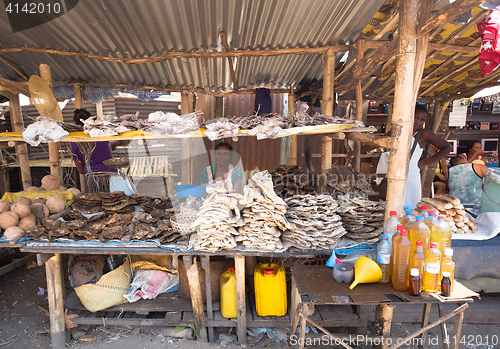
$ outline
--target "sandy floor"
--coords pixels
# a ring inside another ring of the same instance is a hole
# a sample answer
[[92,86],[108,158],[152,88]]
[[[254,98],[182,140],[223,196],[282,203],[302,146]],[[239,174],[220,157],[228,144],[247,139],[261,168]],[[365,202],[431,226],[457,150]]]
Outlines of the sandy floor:
[[[19,268],[0,277],[0,348],[30,349],[35,348],[50,348],[50,328],[49,317],[44,313],[48,307],[47,294],[37,295],[41,288],[46,290],[45,273],[45,267],[39,267],[34,269]],[[172,338],[159,331],[145,332],[138,328],[134,329],[111,327],[91,327],[86,335],[95,340],[92,344],[70,340],[67,344],[69,348],[142,349],[173,348],[185,349],[234,348],[288,348],[287,344],[272,341],[266,337],[257,343],[244,346],[220,340],[214,344],[202,343],[193,340]],[[489,349],[500,348],[500,327],[496,325],[478,325],[464,324],[460,348],[473,349]],[[428,339],[424,344],[425,349],[442,348],[440,328],[434,328],[429,332]],[[418,328],[418,324],[394,323],[392,329],[392,335],[407,335]],[[309,348],[329,348],[328,342],[310,344]],[[404,348],[417,348],[415,344],[402,346]],[[448,331],[452,331],[453,325],[447,325]],[[360,344],[357,348],[366,348]],[[231,338],[231,333],[224,333]]]

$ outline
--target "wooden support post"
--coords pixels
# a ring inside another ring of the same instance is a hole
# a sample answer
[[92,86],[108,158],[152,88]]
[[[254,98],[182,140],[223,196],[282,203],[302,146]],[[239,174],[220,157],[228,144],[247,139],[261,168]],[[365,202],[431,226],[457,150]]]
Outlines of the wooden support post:
[[[74,84],[73,87],[74,96],[75,100],[75,109],[79,109],[83,108],[83,90],[82,86],[78,84]],[[85,192],[85,186],[86,182],[84,173],[79,173],[80,184],[80,188],[81,192]]]
[[[19,162],[21,175],[22,184],[24,191],[27,187],[32,185],[32,181],[31,177],[29,161],[28,156],[27,143],[16,143],[15,148],[16,154]],[[18,94],[13,93],[12,95],[9,95],[10,101],[9,100],[10,114],[11,126],[13,132],[22,132],[24,127],[23,118]]]
[[0,195],[3,196],[7,191],[8,193],[8,187],[7,172],[5,171],[3,153],[1,149],[0,151]]
[[[356,85],[355,91],[356,105],[356,112],[355,116],[357,121],[362,121],[363,115],[363,101],[361,79]],[[361,144],[359,141],[355,141],[354,146],[354,151],[353,166],[356,171],[360,172],[360,156]],[[357,60],[358,62],[362,60],[364,55],[365,45],[365,40],[361,39],[357,43]],[[360,65],[356,65],[356,69],[355,74],[358,75],[360,74],[362,68]]]
[[[464,312],[460,312],[456,317],[455,319],[453,331],[451,338],[451,342],[450,344],[452,349],[459,349],[459,347],[461,336],[461,332],[463,324],[464,316]],[[454,304],[456,308],[460,307],[460,303],[454,303]]]
[[394,149],[391,153],[387,177],[388,177],[386,212],[386,219],[392,209],[400,213],[404,204],[404,195],[406,188],[410,148],[413,126],[415,105],[407,102],[413,100],[413,79],[415,63],[416,41],[416,21],[418,10],[418,1],[414,0],[400,0],[400,20],[399,29],[400,33],[398,47],[398,55],[396,63],[396,77],[393,116],[392,129],[392,133],[395,137]]
[[207,340],[206,322],[203,307],[203,303],[202,299],[200,281],[199,283],[198,267],[196,257],[188,256],[183,256],[183,261],[186,271],[189,287],[194,316],[196,331],[198,339],[202,342],[206,342]]
[[[376,325],[375,325],[378,330],[378,335],[382,335],[386,338],[390,336],[391,328],[393,313],[394,306],[389,305],[385,304],[380,304],[376,306],[375,315],[375,321]],[[378,345],[373,346],[374,349],[385,349],[389,347],[384,340],[384,344]]]
[[[182,167],[182,184],[190,184],[192,176],[191,158],[191,154],[190,147],[191,149],[191,144],[189,139],[182,139],[181,141],[182,161],[181,159]],[[189,114],[189,108],[190,100],[188,92],[181,92],[181,115]]]
[[46,269],[46,277],[47,285],[50,320],[51,342],[53,349],[64,349],[66,346],[65,321],[64,306],[62,277],[61,254],[56,254],[45,262]]
[[[450,349],[450,338],[449,338],[445,322],[441,322],[440,324],[441,332],[441,340],[443,344],[443,349]],[[443,303],[438,303],[438,313],[440,319],[444,314]]]
[[[418,37],[416,44],[415,66],[414,70],[413,89],[413,95],[412,104],[416,103],[418,94],[420,87],[421,82],[427,55],[427,50],[429,39],[430,32]],[[432,0],[422,0],[420,6],[420,10],[419,23],[425,23],[430,17],[432,8],[434,1]]]
[[237,321],[237,329],[238,343],[242,344],[246,344],[247,317],[246,316],[246,299],[245,276],[245,256],[235,256],[235,268],[236,290]]
[[[297,135],[294,135],[290,136],[290,157],[289,164],[292,165],[297,165],[297,157],[298,159],[297,152]],[[292,88],[288,96],[288,102],[289,114],[291,115],[295,115],[295,104],[296,104],[294,92]]]
[[[333,115],[334,99],[335,52],[330,49],[326,54],[324,66],[323,81],[323,101],[322,110],[324,115]],[[323,135],[322,139],[321,170],[322,173],[331,168],[332,164],[332,139]]]
[[[62,179],[61,173],[60,160],[59,147],[59,143],[54,143],[52,142],[48,144],[49,152],[49,157],[50,171],[52,175],[60,179]],[[49,65],[44,64],[40,64],[39,68],[40,72],[40,76],[47,84],[51,90],[53,89],[51,73]]]
[[[207,318],[209,321],[214,319],[213,310],[212,296],[211,273],[210,256],[202,256],[202,265],[205,272],[206,294],[206,298]],[[208,338],[209,342],[215,342],[214,333],[214,329],[212,326],[208,326]]]
[[[431,307],[432,303],[425,303],[423,309],[421,325],[421,329],[427,326],[429,321]],[[423,332],[421,335],[421,343],[418,344],[419,349],[424,349],[423,344],[426,340],[427,332]]]

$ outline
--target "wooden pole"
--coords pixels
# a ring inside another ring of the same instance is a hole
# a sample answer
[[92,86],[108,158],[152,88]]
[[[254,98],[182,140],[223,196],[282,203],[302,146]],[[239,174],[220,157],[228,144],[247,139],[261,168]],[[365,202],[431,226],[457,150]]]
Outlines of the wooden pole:
[[394,148],[391,152],[387,177],[388,177],[386,212],[386,218],[391,210],[395,210],[401,212],[404,202],[404,195],[407,181],[410,146],[412,136],[415,105],[407,102],[414,100],[413,91],[413,79],[415,63],[416,43],[416,21],[418,10],[418,1],[414,0],[400,0],[400,20],[399,29],[400,33],[398,47],[398,56],[396,62],[396,74],[394,103],[392,127],[392,133],[395,137]]
[[[322,110],[324,115],[333,115],[334,99],[334,84],[335,62],[335,54],[334,50],[328,50],[325,58],[323,80],[323,108]],[[322,147],[321,170],[322,173],[331,168],[332,164],[332,139],[323,135],[322,140]]]
[[200,282],[199,281],[198,266],[196,256],[183,256],[183,262],[185,267],[188,280],[189,287],[194,316],[196,331],[198,339],[202,342],[207,342],[206,322],[204,313]]
[[45,262],[46,270],[46,277],[50,319],[51,343],[53,349],[64,349],[66,346],[65,321],[63,291],[61,257],[60,253],[53,256]]
[[[289,164],[292,165],[297,165],[298,158],[297,151],[297,135],[293,135],[291,136],[290,137],[290,157]],[[295,115],[295,104],[296,104],[294,92],[292,88],[288,96],[288,102],[289,114],[291,115]]]
[[[356,102],[356,112],[355,117],[357,121],[362,121],[363,115],[363,101],[361,81],[356,84],[355,94]],[[354,153],[353,166],[356,171],[360,172],[360,155],[361,143],[355,140],[354,147]],[[361,39],[357,42],[357,62],[359,62],[363,59],[365,47],[365,40]],[[356,65],[356,70],[355,75],[359,75],[363,67]]]
[[[62,180],[61,173],[60,160],[59,147],[59,143],[54,143],[52,142],[48,144],[49,151],[49,155],[50,171],[52,175]],[[40,72],[40,76],[47,84],[51,90],[53,89],[51,73],[49,65],[44,64],[40,64],[39,68]]]
[[[414,72],[413,89],[413,96],[412,103],[415,104],[417,99],[418,94],[426,61],[429,38],[430,32],[418,37],[416,44],[415,68]],[[419,23],[423,23],[427,21],[430,17],[433,4],[433,0],[422,0],[420,6],[420,12]]]
[[[376,326],[379,330],[378,336],[379,334],[386,338],[390,336],[392,319],[393,315],[393,310],[394,306],[389,305],[385,304],[381,304],[376,306],[375,317]],[[384,341],[384,344],[379,345],[373,345],[373,349],[385,349],[389,347],[389,345],[385,343],[388,341]]]
[[[79,109],[83,108],[83,90],[82,86],[78,84],[74,84],[73,86],[73,90],[75,99],[75,109]],[[79,173],[80,184],[80,188],[81,192],[85,192],[85,186],[86,182],[84,173]]]
[[[191,159],[190,144],[189,139],[182,139],[181,144],[182,158],[181,162],[182,170],[182,184],[191,184]],[[188,92],[181,92],[181,115],[189,114],[190,106],[190,97]]]
[[247,340],[246,332],[247,328],[246,309],[246,299],[245,276],[245,256],[235,256],[235,268],[236,294],[237,316],[237,330],[238,342],[241,344],[246,344],[246,338]]
[[[28,187],[32,185],[32,181],[28,156],[27,143],[16,143],[15,148],[16,153],[20,166],[22,184],[24,190]],[[9,102],[10,110],[10,118],[12,130],[14,132],[22,132],[24,127],[22,113],[18,94],[13,94],[9,96],[10,100]]]

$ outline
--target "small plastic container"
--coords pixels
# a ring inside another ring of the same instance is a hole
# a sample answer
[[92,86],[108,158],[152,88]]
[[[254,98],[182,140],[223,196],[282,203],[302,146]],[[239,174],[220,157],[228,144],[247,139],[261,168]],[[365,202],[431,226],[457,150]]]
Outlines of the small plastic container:
[[335,280],[339,283],[343,282],[348,283],[352,281],[354,274],[354,272],[353,267],[348,264],[344,263],[342,263],[340,259],[337,259],[335,265],[333,269],[333,276]]

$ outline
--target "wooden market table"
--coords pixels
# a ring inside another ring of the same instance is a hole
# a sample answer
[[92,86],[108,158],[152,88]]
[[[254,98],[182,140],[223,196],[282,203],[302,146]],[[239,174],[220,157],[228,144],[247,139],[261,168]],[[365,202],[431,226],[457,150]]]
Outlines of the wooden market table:
[[[419,348],[423,348],[421,343],[425,343],[426,331],[440,324],[442,338],[448,338],[450,343],[443,342],[443,349],[458,349],[459,342],[452,339],[460,338],[465,309],[473,302],[473,298],[446,299],[423,292],[421,296],[412,296],[406,291],[395,291],[391,283],[385,284],[377,283],[357,285],[353,290],[349,290],[349,285],[344,283],[337,283],[333,278],[332,269],[325,266],[301,265],[294,265],[292,269],[291,313],[292,323],[290,335],[292,339],[290,344],[298,344],[299,349],[303,349],[307,338],[321,338],[322,334],[311,334],[306,336],[305,330],[307,322],[324,332],[323,336],[327,335],[333,343],[352,349],[351,345],[354,336],[354,342],[362,342],[381,343],[376,347],[396,349],[420,335],[418,339]],[[324,328],[330,325],[321,323],[321,318],[315,317],[315,308],[323,306],[362,306],[364,305],[376,305],[376,320],[380,335],[365,335],[359,336],[353,335],[333,334]],[[403,338],[389,336],[392,319],[392,309],[396,306],[401,306],[407,304],[423,304],[422,326],[419,330]],[[432,303],[438,305],[439,319],[428,325],[430,312]],[[453,334],[449,337],[444,321],[456,315]],[[448,314],[444,314],[443,304],[450,303],[455,306],[455,310]],[[300,322],[300,333],[298,339],[296,333]],[[385,341],[381,342],[382,335]]]
[[[88,254],[155,255],[170,255],[175,258],[182,256],[187,275],[191,298],[192,311],[195,325],[198,339],[202,341],[213,341],[214,336],[213,331],[214,327],[237,327],[238,342],[245,344],[247,325],[254,327],[272,327],[271,323],[264,321],[254,321],[247,311],[247,300],[245,282],[245,257],[310,258],[317,254],[325,253],[328,251],[294,250],[283,252],[227,250],[213,253],[205,251],[183,251],[161,248],[153,244],[112,244],[106,243],[88,244],[63,242],[23,241],[21,252],[32,252],[40,254],[45,257],[40,259],[45,260],[51,329],[52,348],[61,349],[66,347],[66,338],[64,317],[66,297],[64,283],[62,279],[62,254]],[[210,276],[210,260],[211,256],[222,256],[235,258],[235,268],[237,303],[237,319],[223,319],[215,317],[212,300]],[[147,325],[164,326],[178,326],[185,324],[184,320],[177,318],[170,321],[166,318],[156,321],[148,319]],[[206,316],[204,309],[198,271],[199,262],[205,271],[206,289]],[[100,322],[105,324],[120,325],[131,325],[146,324],[146,321],[142,323],[138,320],[117,318]],[[80,319],[81,324],[94,324],[102,320],[95,317],[93,321],[88,319]],[[79,319],[73,319],[74,323],[79,323]],[[286,324],[290,324],[288,316]],[[124,308],[120,305],[114,308]],[[168,301],[164,298],[163,304]]]

